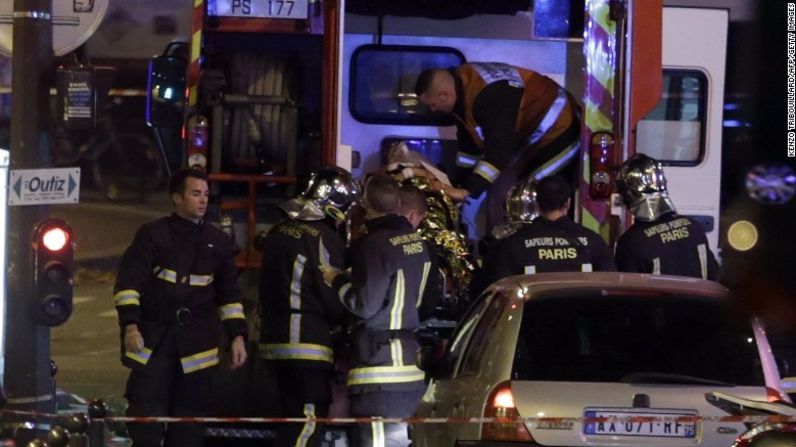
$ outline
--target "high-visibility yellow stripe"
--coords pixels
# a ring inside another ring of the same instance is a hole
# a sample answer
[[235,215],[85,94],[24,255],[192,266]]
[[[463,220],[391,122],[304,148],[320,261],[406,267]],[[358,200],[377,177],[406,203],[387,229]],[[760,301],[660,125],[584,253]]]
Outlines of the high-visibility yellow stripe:
[[243,310],[243,305],[240,303],[232,303],[219,307],[219,318],[223,321],[231,319],[246,319]]
[[485,179],[490,183],[494,183],[499,176],[501,171],[496,167],[490,163],[483,160],[478,162],[473,170],[474,173],[477,174]]
[[348,385],[360,385],[386,383],[405,383],[419,381],[423,381],[425,377],[424,373],[414,365],[406,365],[404,366],[387,366],[373,367],[355,368],[349,371],[348,381]]
[[319,344],[303,343],[284,343],[282,344],[268,343],[266,344],[260,344],[260,351],[263,358],[274,360],[308,360],[321,361],[333,363],[333,351],[328,347]]
[[386,447],[386,440],[383,421],[376,419],[374,419],[371,423],[372,447]]
[[142,365],[146,365],[151,357],[152,351],[151,349],[144,347],[141,353],[137,353],[135,352],[125,351],[125,357],[129,358],[132,360],[142,364]]
[[424,294],[427,281],[431,266],[431,262],[425,261],[423,266],[423,270],[416,306],[418,309],[421,306]]
[[575,141],[568,146],[556,156],[549,160],[539,168],[533,171],[530,175],[533,179],[540,180],[549,175],[551,175],[557,172],[571,159],[577,156],[580,148],[579,142]]
[[700,260],[701,273],[702,279],[708,279],[707,262],[707,248],[705,244],[699,244],[697,247],[699,260]]
[[393,338],[395,339],[390,340],[391,354],[393,366],[403,366],[404,362],[403,361],[403,350],[401,340],[397,338]]
[[402,316],[405,299],[405,282],[403,270],[399,269],[396,274],[396,278],[394,296],[390,316],[390,322],[389,329],[393,330],[402,329]]
[[126,289],[118,291],[114,295],[114,306],[135,305],[140,306],[140,293],[133,289]]
[[214,277],[213,273],[209,275],[205,275],[189,274],[189,286],[197,286],[204,287],[209,285],[213,283]]
[[184,373],[189,373],[217,365],[219,363],[218,352],[218,348],[214,348],[209,350],[188,356],[181,358],[180,360],[182,367]]
[[156,275],[157,278],[170,283],[177,283],[177,272],[173,270],[169,269],[163,268],[156,266],[153,271]]
[[295,443],[295,447],[306,447],[309,439],[315,431],[316,426],[316,422],[314,421],[315,415],[315,408],[314,404],[310,403],[305,403],[304,408],[304,415],[307,419]]

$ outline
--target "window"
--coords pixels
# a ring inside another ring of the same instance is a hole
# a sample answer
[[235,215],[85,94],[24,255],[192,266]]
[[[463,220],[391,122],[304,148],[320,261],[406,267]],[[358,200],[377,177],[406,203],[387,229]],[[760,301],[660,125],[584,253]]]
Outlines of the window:
[[703,73],[696,71],[674,70],[664,70],[662,98],[654,109],[638,124],[637,151],[659,160],[665,165],[696,165],[704,158],[707,93],[707,78]]
[[358,121],[371,124],[438,125],[454,125],[453,119],[445,115],[431,114],[419,101],[414,92],[414,85],[419,74],[424,70],[432,68],[452,68],[465,63],[464,57],[458,50],[447,47],[424,47],[389,45],[365,45],[358,48],[352,56],[350,82],[349,108],[353,117]]
[[568,1],[552,0],[535,0],[533,7],[533,38],[539,40],[582,40],[584,32],[584,0],[572,0]]
[[604,382],[664,383],[758,386],[764,382],[758,350],[748,317],[726,303],[697,297],[661,295],[657,296],[609,296],[577,295],[534,300],[525,304],[513,367],[512,377],[516,380]]
[[450,378],[452,374],[457,362],[460,357],[475,326],[487,306],[491,301],[494,295],[483,295],[477,302],[472,305],[457,327],[452,335],[444,356],[435,374],[435,378]]
[[462,363],[459,369],[458,375],[474,375],[480,373],[481,360],[489,343],[489,339],[490,335],[495,334],[495,329],[501,319],[505,306],[505,298],[495,297],[487,308],[482,318],[477,324],[470,341],[462,358]]

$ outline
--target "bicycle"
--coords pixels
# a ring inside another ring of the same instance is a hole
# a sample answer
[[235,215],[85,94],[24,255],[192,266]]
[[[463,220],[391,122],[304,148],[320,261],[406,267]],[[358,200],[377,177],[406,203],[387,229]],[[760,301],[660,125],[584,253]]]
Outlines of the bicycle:
[[122,101],[117,98],[108,100],[97,115],[96,127],[88,131],[71,131],[57,126],[53,132],[53,164],[58,167],[88,164],[88,169],[98,190],[110,201],[132,201],[143,202],[165,184],[165,162],[155,142],[141,134],[127,131],[117,132],[112,115],[115,107]]

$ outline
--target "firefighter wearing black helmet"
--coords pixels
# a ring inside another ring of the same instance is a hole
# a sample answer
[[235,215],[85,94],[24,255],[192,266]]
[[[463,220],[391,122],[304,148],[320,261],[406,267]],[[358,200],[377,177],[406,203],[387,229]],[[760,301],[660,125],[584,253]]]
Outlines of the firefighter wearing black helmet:
[[[288,217],[270,230],[262,244],[263,258],[261,266],[259,293],[261,308],[261,320],[260,351],[263,358],[274,366],[281,395],[281,415],[287,417],[326,417],[331,399],[331,381],[333,370],[332,328],[341,323],[345,310],[333,289],[324,283],[319,266],[326,265],[343,269],[345,245],[337,228],[345,222],[348,209],[359,196],[359,186],[347,171],[336,167],[326,167],[312,173],[306,189],[295,198],[280,206]],[[314,421],[303,424],[283,424],[278,428],[275,446],[307,446],[320,445],[321,437],[319,427]]]
[[686,217],[678,215],[668,193],[665,176],[661,164],[654,159],[643,154],[636,154],[625,162],[621,168],[616,180],[617,188],[625,204],[634,217],[634,223],[618,240],[616,250],[616,261],[620,271],[676,275],[715,280],[718,274],[718,264],[709,247],[704,229],[697,223]]

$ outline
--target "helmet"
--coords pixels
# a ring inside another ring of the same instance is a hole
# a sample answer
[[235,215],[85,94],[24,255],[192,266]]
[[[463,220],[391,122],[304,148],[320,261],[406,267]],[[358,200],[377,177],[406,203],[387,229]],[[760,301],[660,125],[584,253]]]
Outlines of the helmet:
[[295,198],[279,206],[293,219],[312,221],[320,220],[328,216],[338,221],[345,221],[347,210],[361,197],[361,189],[358,183],[347,170],[338,167],[331,166],[321,168],[311,173],[305,189]]
[[669,197],[664,173],[661,164],[656,160],[644,154],[635,154],[623,164],[616,179],[617,190],[622,197],[624,203],[636,218],[642,220],[655,220],[662,215],[671,212],[675,212],[675,208]]
[[529,178],[517,184],[510,190],[505,202],[507,219],[509,223],[529,223],[538,216],[540,212],[537,200],[537,185],[534,179],[530,177]]

